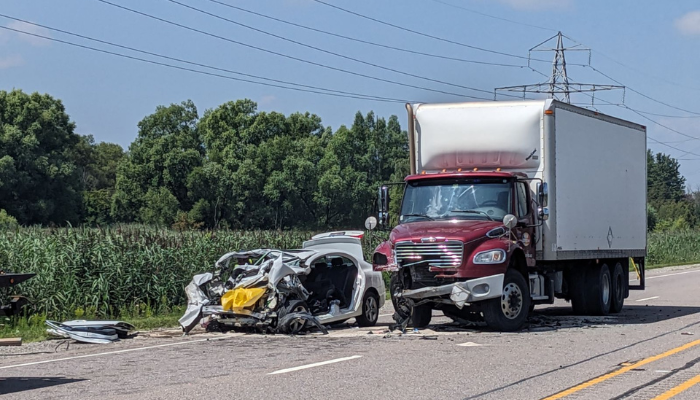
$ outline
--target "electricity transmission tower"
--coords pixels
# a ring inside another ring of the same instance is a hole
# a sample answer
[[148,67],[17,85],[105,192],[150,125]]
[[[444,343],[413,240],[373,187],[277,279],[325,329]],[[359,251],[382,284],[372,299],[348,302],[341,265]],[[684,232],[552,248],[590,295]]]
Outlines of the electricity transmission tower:
[[[546,40],[529,50],[528,57],[528,65],[531,69],[530,64],[532,60],[531,56],[533,52],[539,52],[550,51],[554,52],[554,58],[552,64],[552,72],[548,82],[495,88],[494,93],[494,100],[499,91],[506,92],[515,92],[522,93],[524,99],[527,93],[549,94],[549,97],[563,102],[570,103],[571,99],[570,94],[573,93],[597,92],[595,91],[622,89],[624,94],[625,86],[589,84],[572,82],[567,73],[565,51],[584,51],[588,52],[588,67],[590,64],[591,50],[583,47],[579,44],[569,47],[564,46],[564,38],[573,41],[558,31],[558,34]],[[551,42],[556,38],[556,48],[547,47],[547,43]],[[591,94],[592,103],[595,95]]]

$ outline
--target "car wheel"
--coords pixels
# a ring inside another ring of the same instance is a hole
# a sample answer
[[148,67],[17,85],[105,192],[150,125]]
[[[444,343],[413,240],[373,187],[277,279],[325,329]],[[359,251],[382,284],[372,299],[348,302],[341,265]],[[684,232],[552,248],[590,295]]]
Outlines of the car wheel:
[[[305,301],[299,300],[290,300],[284,308],[284,313],[278,317],[293,313],[308,313],[309,309]],[[288,334],[296,334],[302,331],[306,323],[306,320],[300,319],[296,319],[291,321],[286,329]]]
[[417,328],[421,328],[425,327],[429,325],[432,317],[432,304],[422,304],[424,305],[415,306],[413,307],[412,322],[413,327]]
[[377,294],[373,292],[367,291],[364,296],[362,303],[362,314],[356,317],[356,321],[360,327],[374,326],[376,324],[379,314],[379,299]]
[[617,262],[613,268],[612,273],[612,302],[610,308],[610,313],[617,313],[621,312],[624,304],[625,294],[625,290],[624,281],[625,277],[623,272],[623,268],[621,262]]
[[531,300],[528,284],[522,274],[516,270],[512,269],[508,269],[505,275],[503,292],[501,297],[493,299],[486,300],[485,308],[483,312],[484,318],[488,326],[492,329],[499,331],[508,332],[515,331],[521,328],[528,316]]

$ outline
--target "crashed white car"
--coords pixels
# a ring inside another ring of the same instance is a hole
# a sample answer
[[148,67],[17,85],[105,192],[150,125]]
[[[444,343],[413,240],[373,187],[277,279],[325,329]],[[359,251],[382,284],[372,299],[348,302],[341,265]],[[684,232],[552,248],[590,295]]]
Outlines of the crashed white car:
[[372,265],[364,260],[360,238],[361,232],[345,231],[317,235],[304,243],[302,249],[296,250],[262,249],[227,253],[216,262],[214,272],[195,275],[192,281],[186,288],[188,307],[185,314],[179,321],[186,334],[200,322],[208,331],[246,330],[274,333],[294,333],[315,328],[325,333],[325,326],[355,318],[359,326],[371,326],[376,323],[380,309],[385,302],[385,286],[380,272],[373,271]]

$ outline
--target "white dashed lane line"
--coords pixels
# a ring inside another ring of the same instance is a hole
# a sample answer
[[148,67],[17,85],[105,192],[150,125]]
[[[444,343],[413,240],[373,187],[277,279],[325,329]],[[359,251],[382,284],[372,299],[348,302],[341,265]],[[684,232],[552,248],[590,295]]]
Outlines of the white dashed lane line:
[[640,302],[650,300],[656,299],[660,297],[661,296],[654,296],[652,297],[651,297],[635,300],[636,302]]
[[363,356],[357,355],[353,355],[353,356],[324,361],[305,365],[278,370],[270,373],[268,375],[276,374],[280,374],[292,372],[305,369],[312,368],[325,365],[361,358]]
[[[660,278],[672,276],[683,275],[685,274],[696,273],[700,272],[700,269],[696,269],[696,270],[681,272],[668,274],[662,275],[649,276],[644,279],[647,280]],[[631,279],[630,282],[636,282],[639,280],[635,279]]]

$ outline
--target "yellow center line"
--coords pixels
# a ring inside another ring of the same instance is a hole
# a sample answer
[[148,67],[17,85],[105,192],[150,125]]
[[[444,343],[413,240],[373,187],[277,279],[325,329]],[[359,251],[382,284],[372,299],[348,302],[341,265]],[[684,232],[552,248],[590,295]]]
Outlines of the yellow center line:
[[672,388],[666,392],[652,399],[653,400],[666,400],[688,389],[696,384],[700,383],[700,373],[694,377],[688,380],[675,387]]
[[686,344],[667,351],[663,353],[653,356],[647,358],[623,367],[617,370],[600,376],[545,398],[541,400],[555,400],[559,399],[600,383],[647,364],[681,352],[695,346],[700,345],[700,339]]

